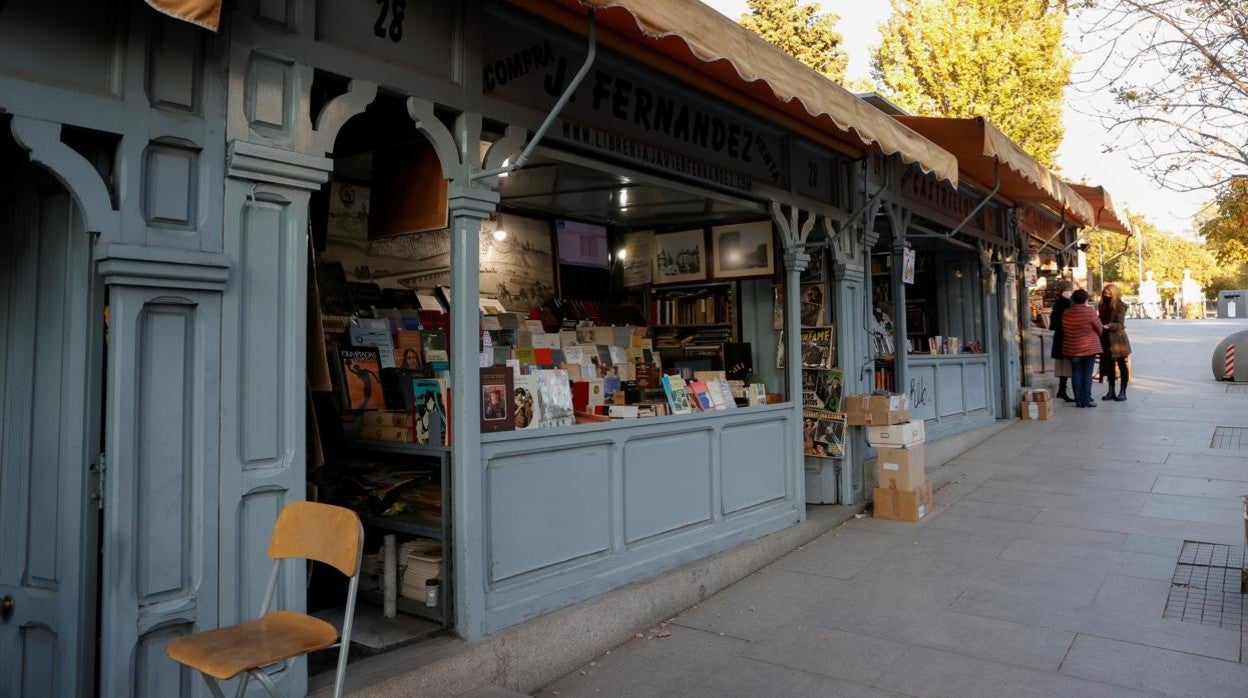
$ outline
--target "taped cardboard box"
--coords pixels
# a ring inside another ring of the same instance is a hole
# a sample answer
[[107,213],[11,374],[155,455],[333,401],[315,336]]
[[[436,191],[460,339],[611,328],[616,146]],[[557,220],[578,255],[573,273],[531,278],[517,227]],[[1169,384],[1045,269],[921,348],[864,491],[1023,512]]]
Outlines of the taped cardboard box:
[[868,426],[867,431],[867,439],[869,444],[876,447],[905,447],[925,442],[925,422],[921,420],[914,420],[902,424],[881,426]]
[[889,520],[909,522],[917,522],[927,514],[932,508],[932,494],[930,482],[925,481],[922,485],[912,490],[900,490],[876,488],[874,492],[874,518]]
[[1023,401],[1038,402],[1052,402],[1052,397],[1048,389],[1042,388],[1024,388],[1021,392],[1021,398]]
[[893,425],[909,421],[909,398],[904,395],[884,395],[858,394],[843,398],[842,407],[847,416],[847,425],[854,426]]
[[1020,418],[1024,420],[1029,420],[1046,421],[1051,419],[1054,411],[1054,402],[1050,401],[1033,401],[1023,400],[1020,405]]
[[925,447],[922,443],[902,448],[882,447],[878,449],[876,461],[876,486],[881,489],[912,490],[921,486],[925,480]]

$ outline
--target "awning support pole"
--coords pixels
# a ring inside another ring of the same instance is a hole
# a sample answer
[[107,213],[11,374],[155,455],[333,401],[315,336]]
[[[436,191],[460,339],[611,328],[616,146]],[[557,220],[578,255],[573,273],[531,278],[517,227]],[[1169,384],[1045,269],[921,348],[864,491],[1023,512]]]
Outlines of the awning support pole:
[[994,158],[995,186],[983,199],[956,227],[946,234],[946,237],[951,237],[961,231],[964,226],[985,207],[1000,190],[1001,184],[1000,161]]
[[498,168],[474,172],[470,177],[471,181],[490,177],[507,175],[523,167],[556,119],[585,78],[596,58],[597,50],[595,13],[592,7],[589,11],[588,38],[588,50],[585,60],[522,152],[514,161]]

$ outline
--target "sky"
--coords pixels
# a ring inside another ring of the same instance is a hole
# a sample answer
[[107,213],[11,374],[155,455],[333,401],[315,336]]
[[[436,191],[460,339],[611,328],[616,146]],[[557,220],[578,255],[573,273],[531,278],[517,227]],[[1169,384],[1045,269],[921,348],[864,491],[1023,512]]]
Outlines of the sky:
[[[1142,214],[1162,230],[1190,234],[1192,216],[1207,205],[1209,193],[1179,193],[1159,188],[1146,173],[1137,171],[1124,153],[1103,153],[1106,145],[1111,139],[1100,121],[1085,114],[1097,112],[1098,105],[1108,104],[1108,96],[1101,94],[1086,94],[1071,86],[1067,91],[1067,106],[1064,110],[1065,138],[1058,152],[1059,174],[1068,180],[1103,185],[1117,203]],[[823,8],[840,16],[837,28],[844,38],[843,45],[849,57],[847,78],[869,77],[869,52],[879,41],[878,26],[886,20],[892,9],[888,0],[821,0]],[[746,0],[702,0],[707,4],[735,20],[746,11]],[[1067,28],[1068,44],[1076,45],[1086,30],[1075,17],[1069,20]]]

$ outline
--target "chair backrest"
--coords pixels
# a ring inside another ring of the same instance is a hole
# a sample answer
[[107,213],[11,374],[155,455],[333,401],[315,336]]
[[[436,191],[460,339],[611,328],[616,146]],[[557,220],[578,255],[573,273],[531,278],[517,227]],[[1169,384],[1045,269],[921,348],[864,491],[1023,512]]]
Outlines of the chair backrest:
[[297,501],[285,506],[275,524],[268,548],[268,556],[273,559],[296,558],[315,560],[333,566],[348,577],[356,576],[360,568],[362,549],[362,525],[357,514],[346,508],[313,502]]

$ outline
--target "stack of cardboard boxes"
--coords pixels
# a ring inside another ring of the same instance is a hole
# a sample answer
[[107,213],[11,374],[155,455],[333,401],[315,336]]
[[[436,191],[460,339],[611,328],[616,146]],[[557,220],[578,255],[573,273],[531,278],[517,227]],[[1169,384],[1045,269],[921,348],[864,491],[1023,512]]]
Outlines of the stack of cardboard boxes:
[[1020,418],[1024,420],[1050,420],[1053,414],[1054,403],[1048,389],[1027,388],[1023,390],[1020,408]]
[[876,488],[874,492],[874,514],[875,518],[912,522],[917,522],[931,509],[932,497],[930,482],[925,478],[924,425],[922,420],[910,421],[908,398],[901,395],[855,395],[844,399],[848,425],[867,426],[867,441],[877,449],[876,470]]

